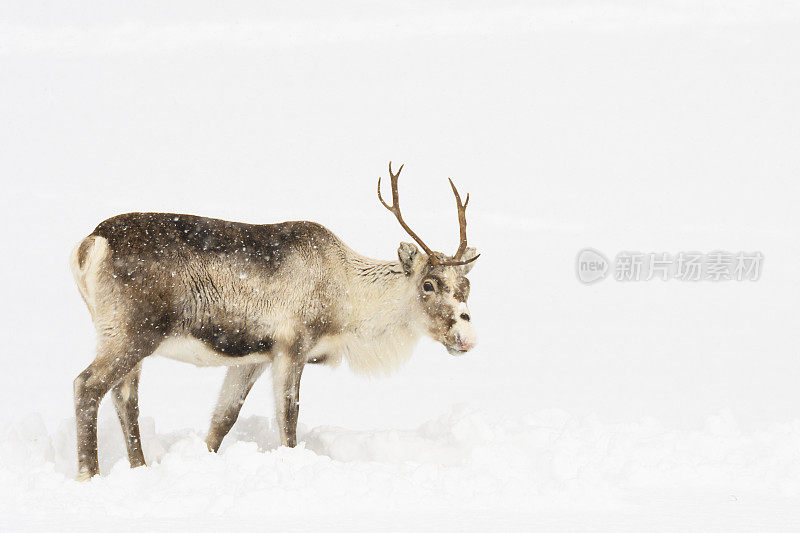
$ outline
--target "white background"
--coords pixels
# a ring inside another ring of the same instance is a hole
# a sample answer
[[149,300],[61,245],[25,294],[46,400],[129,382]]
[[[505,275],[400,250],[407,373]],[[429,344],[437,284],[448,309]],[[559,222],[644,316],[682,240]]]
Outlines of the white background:
[[[406,164],[400,187],[406,218],[432,247],[452,252],[457,245],[457,221],[447,176],[470,194],[469,239],[483,253],[472,273],[470,306],[480,345],[465,358],[454,359],[432,341],[422,341],[411,362],[388,379],[360,379],[341,369],[309,368],[302,380],[301,424],[363,430],[416,427],[462,404],[511,421],[549,408],[615,425],[653,419],[676,432],[698,431],[717,415],[747,433],[798,419],[800,370],[798,301],[800,132],[800,11],[789,2],[661,2],[648,5],[618,0],[608,2],[407,3],[403,6],[359,2],[283,7],[277,4],[196,2],[128,4],[6,2],[0,8],[0,155],[3,304],[0,379],[0,420],[13,428],[35,412],[51,433],[72,413],[72,380],[93,358],[93,328],[67,268],[68,251],[103,219],[128,210],[190,213],[255,223],[307,218],[324,224],[364,256],[391,259],[405,234],[375,198],[375,185],[390,161]],[[604,252],[761,251],[765,258],[759,282],[646,282],[625,284],[609,279],[587,288],[575,279],[574,255],[588,245]],[[140,393],[142,416],[154,419],[156,432],[205,429],[224,372],[154,359],[145,363]],[[273,416],[269,380],[261,380],[245,405],[242,416]]]

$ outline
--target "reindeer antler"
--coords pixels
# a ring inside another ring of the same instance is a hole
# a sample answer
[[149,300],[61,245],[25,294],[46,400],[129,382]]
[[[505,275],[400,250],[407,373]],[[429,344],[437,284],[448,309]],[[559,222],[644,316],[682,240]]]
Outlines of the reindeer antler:
[[428,247],[404,221],[399,206],[398,179],[404,165],[401,165],[396,174],[392,172],[391,163],[389,161],[389,169],[392,193],[392,205],[390,206],[384,201],[381,195],[381,178],[378,179],[378,197],[383,206],[393,213],[402,227],[423,249],[433,262],[437,260],[433,251]]
[[434,251],[428,247],[414,231],[403,220],[399,205],[398,179],[404,165],[401,165],[396,174],[392,172],[391,161],[389,165],[392,193],[392,206],[388,205],[383,199],[381,195],[381,179],[379,176],[378,185],[378,198],[385,208],[394,214],[400,224],[403,228],[420,246],[427,254],[431,263],[435,265],[450,266],[464,265],[477,259],[478,255],[465,261],[460,261],[461,257],[466,250],[467,246],[466,227],[466,217],[465,212],[469,199],[469,195],[466,196],[466,200],[462,205],[460,196],[451,179],[449,180],[454,193],[456,197],[460,230],[460,244],[453,261],[444,261],[440,260]]
[[464,203],[462,204],[460,195],[451,178],[447,178],[450,184],[456,199],[459,224],[460,238],[460,243],[458,249],[453,257],[453,261],[447,263],[460,264],[466,264],[477,259],[478,255],[466,261],[459,261],[463,255],[467,248],[466,219],[466,210],[469,200],[469,194],[466,195]]

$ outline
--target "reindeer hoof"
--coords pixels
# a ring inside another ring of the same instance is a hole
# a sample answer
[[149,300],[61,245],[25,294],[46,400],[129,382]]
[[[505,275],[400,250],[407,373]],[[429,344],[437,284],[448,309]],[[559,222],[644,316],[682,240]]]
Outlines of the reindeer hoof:
[[84,471],[77,473],[76,481],[81,482],[85,482],[90,480],[94,476],[88,472]]

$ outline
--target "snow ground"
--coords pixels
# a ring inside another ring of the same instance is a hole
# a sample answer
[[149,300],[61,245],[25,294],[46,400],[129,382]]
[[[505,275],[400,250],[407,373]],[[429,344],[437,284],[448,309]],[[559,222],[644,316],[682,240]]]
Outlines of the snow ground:
[[142,420],[145,450],[152,466],[130,470],[117,422],[111,416],[100,425],[103,476],[88,483],[75,482],[74,421],[66,420],[51,434],[36,415],[1,436],[0,449],[6,462],[0,482],[18,487],[0,502],[0,509],[14,527],[23,524],[45,528],[66,525],[76,530],[96,526],[126,530],[171,529],[177,526],[264,528],[352,530],[447,530],[526,529],[539,525],[559,529],[666,530],[719,528],[728,531],[796,528],[800,514],[795,504],[800,493],[800,420],[751,433],[741,432],[729,412],[711,417],[700,431],[669,430],[651,418],[628,424],[605,424],[594,418],[578,419],[560,410],[546,410],[520,418],[506,418],[461,406],[412,430],[359,431],[322,425],[299,433],[302,444],[294,449],[279,447],[274,421],[257,415],[239,421],[218,455],[208,453],[201,433],[189,429],[165,433],[155,432],[153,419]]
[[[183,2],[146,4],[5,2],[0,7],[0,233],[4,247],[0,366],[0,530],[103,529],[281,529],[420,530],[427,529],[785,531],[800,525],[799,352],[800,237],[800,128],[800,10],[793,2],[610,2],[407,3],[401,6],[359,2],[306,4]],[[71,381],[91,360],[93,332],[66,265],[70,248],[104,218],[128,210],[187,212],[249,222],[310,219],[323,223],[365,256],[391,258],[404,235],[375,199],[375,182],[390,159],[404,163],[404,213],[435,248],[454,248],[456,225],[446,176],[470,193],[470,240],[483,254],[472,274],[470,308],[481,342],[468,357],[453,359],[432,342],[422,342],[410,364],[388,379],[363,379],[340,370],[311,368],[303,376],[300,448],[275,449],[268,382],[257,383],[220,455],[207,454],[201,443],[223,373],[159,359],[145,362],[140,395],[145,451],[151,467],[130,471],[125,467],[119,430],[110,405],[103,404],[100,441],[103,475],[87,484],[74,483]],[[574,255],[587,245],[605,251],[760,250],[765,256],[764,274],[754,283],[603,282],[587,288],[575,280]]]

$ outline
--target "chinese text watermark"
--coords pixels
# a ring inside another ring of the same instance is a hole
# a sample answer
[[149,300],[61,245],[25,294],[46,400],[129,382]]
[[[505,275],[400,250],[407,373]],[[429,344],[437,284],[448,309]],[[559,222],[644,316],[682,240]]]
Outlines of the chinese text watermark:
[[664,252],[648,253],[624,251],[617,254],[612,262],[605,255],[593,248],[585,248],[579,252],[576,258],[576,273],[579,280],[586,284],[591,284],[611,276],[618,281],[647,281],[658,279],[663,281],[674,280],[691,282],[704,281],[756,281],[760,278],[764,257],[761,252],[743,252],[713,251],[708,253],[683,251],[673,254]]

